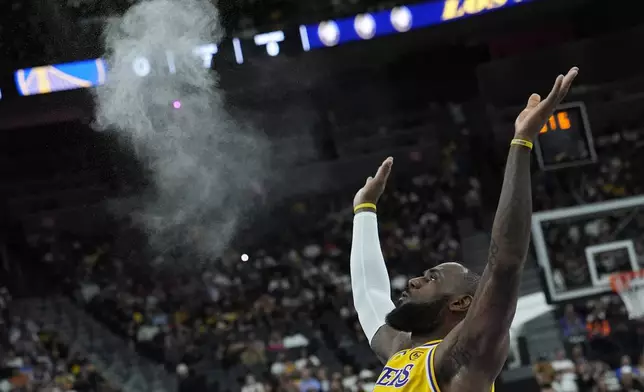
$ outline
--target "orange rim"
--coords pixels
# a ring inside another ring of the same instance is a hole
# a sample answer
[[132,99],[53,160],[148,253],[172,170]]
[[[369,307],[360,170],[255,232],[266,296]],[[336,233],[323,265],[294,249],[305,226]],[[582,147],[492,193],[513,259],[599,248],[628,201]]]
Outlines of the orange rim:
[[610,277],[610,284],[612,292],[620,293],[621,291],[629,289],[631,281],[636,278],[644,278],[644,270],[640,270],[638,271],[632,271],[612,274]]

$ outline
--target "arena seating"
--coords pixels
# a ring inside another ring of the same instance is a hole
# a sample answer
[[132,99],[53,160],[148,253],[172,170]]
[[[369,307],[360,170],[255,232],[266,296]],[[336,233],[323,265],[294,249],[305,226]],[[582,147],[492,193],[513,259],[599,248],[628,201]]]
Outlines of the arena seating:
[[548,384],[558,391],[583,391],[604,390],[609,391],[640,390],[644,389],[640,375],[644,370],[644,357],[641,352],[644,341],[644,332],[641,321],[629,320],[621,300],[616,296],[603,296],[577,305],[569,304],[559,312],[564,341],[568,350],[555,353],[543,353],[540,360],[534,364],[534,371],[538,382],[545,389]]
[[41,320],[24,318],[10,311],[12,299],[10,294],[6,288],[0,286],[0,389],[4,391],[23,390],[51,391],[62,390],[117,392],[119,390],[106,383],[90,362],[81,354],[71,349],[59,337],[57,331],[50,326],[42,325]]
[[[609,391],[644,390],[641,377],[644,364],[642,360],[643,332],[641,320],[630,320],[621,299],[615,294],[571,302],[557,311],[567,352],[542,353],[542,361],[535,364],[534,371],[541,386],[551,385],[556,391],[581,391],[604,390]],[[644,123],[640,112],[632,109],[641,104],[641,94],[636,91],[640,83],[631,81],[627,83],[615,83],[600,89],[579,89],[588,101],[589,112],[593,120],[596,146],[600,160],[598,164],[540,176],[535,185],[536,199],[541,209],[548,209],[596,203],[623,197],[641,195],[644,183],[641,172]],[[633,239],[638,263],[642,265],[644,250],[644,218],[637,207],[629,210],[610,212],[600,215],[590,215],[581,219],[549,223],[545,227],[546,242],[559,284],[570,289],[587,286],[591,280],[584,250],[587,246],[602,244],[621,239]],[[613,254],[600,261],[600,273],[608,273],[631,268],[625,255]]]
[[[51,184],[64,185],[66,181],[56,180],[37,183],[54,202],[35,204],[19,195],[35,193],[34,185],[10,189],[13,198],[23,200],[12,207],[30,214],[28,229],[30,244],[52,273],[87,311],[119,335],[136,344],[138,352],[162,363],[173,372],[179,364],[206,374],[211,386],[216,385],[223,390],[270,381],[286,387],[313,370],[322,382],[343,383],[350,391],[361,386],[368,389],[379,366],[360,330],[351,302],[346,262],[351,228],[348,202],[354,189],[339,193],[345,196],[321,195],[313,198],[291,200],[270,214],[283,218],[262,241],[242,244],[214,263],[188,262],[187,268],[181,268],[180,255],[162,257],[142,251],[146,237],[127,222],[98,222],[83,237],[56,220],[67,216],[67,208],[77,209],[79,202],[90,206],[111,193],[109,188],[98,192],[99,198],[75,198],[72,193],[51,192]],[[394,288],[404,287],[406,277],[417,273],[418,264],[430,265],[442,260],[459,258],[460,250],[455,221],[464,209],[464,199],[454,196],[471,193],[480,200],[480,182],[458,173],[427,173],[421,163],[392,180],[391,191],[382,199],[381,222],[383,250],[390,266]],[[596,171],[586,171],[587,183],[600,187],[611,174],[604,158],[626,153],[637,144],[631,140],[613,145],[614,136],[597,140],[602,161]],[[84,167],[85,178],[74,169],[63,176],[87,181],[70,183],[71,189],[91,189],[104,178],[112,177],[89,159],[86,164],[70,164],[68,168]],[[566,188],[541,189],[542,178],[535,178],[535,185],[542,208],[563,202]],[[605,191],[591,202],[637,192],[638,182],[633,171],[622,192]],[[81,207],[71,220],[82,226],[81,215],[97,207]],[[246,264],[238,261],[243,251],[252,258]],[[256,377],[246,379],[249,372]]]
[[[59,178],[5,189],[11,197],[22,201],[12,207],[29,215],[29,243],[52,273],[87,311],[119,335],[134,343],[140,353],[163,363],[173,372],[180,364],[206,374],[211,386],[229,390],[271,381],[284,388],[313,371],[321,382],[344,383],[346,389],[369,388],[379,366],[361,332],[351,302],[346,262],[351,228],[348,202],[354,189],[346,189],[344,196],[322,195],[313,198],[291,200],[270,215],[282,217],[281,221],[263,241],[241,244],[215,263],[188,262],[187,268],[177,268],[180,254],[161,257],[143,251],[146,237],[127,222],[95,222],[95,227],[82,236],[57,222],[58,217],[66,217],[68,208],[79,209],[71,220],[84,227],[80,217],[111,192],[110,188],[97,192],[98,198],[85,197],[93,193],[81,191],[82,198],[76,200],[73,189],[89,190],[111,176],[97,161],[87,160],[85,165],[71,162],[64,178],[80,180],[70,183],[71,194],[67,189],[51,191],[51,186],[63,187],[67,182]],[[381,223],[383,249],[390,266],[394,288],[404,287],[406,277],[417,273],[418,264],[430,265],[442,260],[459,258],[460,250],[455,221],[464,210],[462,200],[456,196],[471,192],[480,200],[480,182],[458,173],[427,173],[421,163],[395,178],[382,202]],[[585,171],[588,184],[594,184],[602,195],[588,201],[604,200],[637,192],[637,171],[633,171],[622,192],[603,191],[601,187],[611,176],[609,164],[612,156],[624,155],[637,144],[630,139],[623,143],[612,144],[617,137],[598,138],[598,147],[602,161],[596,171]],[[536,178],[535,183],[542,208],[563,202],[566,188],[540,189],[541,178]],[[35,194],[42,189],[52,202],[34,204],[20,195]],[[252,258],[246,264],[238,261],[243,251]],[[79,166],[87,176],[78,175]],[[249,371],[255,378],[245,378]]]
[[[201,268],[194,260],[186,271],[177,271],[175,262],[132,251],[131,245],[145,239],[136,230],[110,226],[111,236],[89,238],[45,229],[31,233],[32,246],[54,269],[54,273],[69,283],[68,290],[75,293],[90,313],[110,327],[113,331],[136,342],[139,352],[166,364],[170,370],[182,363],[192,367],[209,368],[211,379],[232,390],[249,370],[261,381],[274,380],[288,384],[308,366],[333,378],[341,377],[346,385],[372,382],[379,366],[361,331],[351,303],[347,261],[351,228],[350,204],[346,201],[320,196],[312,200],[290,202],[288,207],[272,213],[283,218],[282,225],[273,229],[280,235],[264,238],[260,246],[249,248],[250,262],[239,262],[240,251],[233,251],[207,268]],[[393,190],[382,202],[383,249],[392,267],[392,277],[397,291],[406,285],[406,276],[419,273],[419,265],[433,265],[442,260],[459,258],[460,249],[454,221],[454,202],[451,196],[455,179],[424,173],[409,178],[402,176],[391,185]],[[128,254],[119,253],[118,236],[128,237]],[[75,279],[65,275],[70,271],[76,271]],[[271,376],[266,363],[273,363]],[[302,225],[302,221],[311,222],[308,228]]]
[[[367,345],[351,302],[348,262],[351,232],[350,201],[355,188],[335,190],[331,193],[290,199],[267,213],[274,217],[269,228],[249,228],[219,259],[212,260],[180,248],[162,255],[148,249],[145,235],[128,220],[106,218],[105,200],[138,182],[134,168],[110,161],[106,152],[115,146],[107,135],[89,139],[87,127],[67,124],[54,130],[44,126],[33,139],[20,141],[18,135],[7,136],[0,146],[0,194],[8,201],[6,214],[20,217],[27,244],[15,260],[20,271],[31,268],[26,280],[38,289],[64,290],[66,305],[71,297],[84,316],[90,315],[102,328],[71,328],[65,336],[81,331],[118,336],[117,342],[160,365],[140,366],[119,358],[119,372],[145,371],[143,390],[156,390],[146,381],[166,373],[176,373],[181,391],[298,391],[303,384],[315,391],[370,391],[381,366]],[[433,132],[451,120],[446,107],[421,100],[424,89],[406,99],[425,108],[421,115],[403,112],[399,119],[384,111],[374,114],[374,100],[357,98],[384,92],[354,91],[353,105],[340,105],[333,113],[331,136],[337,147],[335,158],[347,159],[393,147],[387,141],[402,138],[401,146],[411,155],[421,154],[413,148],[424,139],[439,139],[441,169],[432,173],[421,160],[395,174],[380,207],[381,239],[396,297],[409,277],[438,262],[462,257],[457,220],[481,214],[476,230],[487,229],[498,193],[489,204],[481,193],[497,186],[501,168],[495,166],[496,176],[481,178],[463,168],[483,166],[461,142],[443,140]],[[642,193],[642,148],[641,84],[631,81],[617,85],[577,88],[572,97],[588,105],[600,160],[597,164],[558,172],[539,173],[534,176],[535,209],[539,210],[603,201]],[[534,369],[545,392],[549,384],[558,392],[619,390],[637,370],[644,372],[640,357],[644,332],[641,324],[626,319],[622,305],[614,296],[591,299],[557,311],[567,352],[545,353]],[[62,384],[75,375],[79,391],[84,380],[91,384],[86,391],[109,387],[92,371],[91,360],[111,361],[115,358],[81,358],[60,354],[71,349],[47,341],[63,337],[62,328],[28,321],[56,316],[58,307],[20,319],[43,338],[10,340],[16,322],[4,312],[0,333],[0,356],[9,369],[37,354],[50,358],[65,357],[58,382]],[[644,221],[640,212],[623,227],[608,217],[564,227],[553,224],[546,229],[548,245],[566,286],[589,280],[582,249],[603,242],[618,229],[636,239],[637,254],[644,255]],[[234,31],[283,26],[286,20],[304,21],[390,5],[361,1],[323,3],[282,1],[261,2],[248,0],[227,11],[227,28]],[[111,2],[115,11],[96,1],[70,0],[66,2],[78,18],[101,17],[128,6],[129,1]],[[461,125],[455,128],[467,139],[484,133],[477,124]],[[3,384],[27,382],[12,369],[2,375]],[[512,126],[517,107],[507,108],[506,126]],[[403,122],[411,124],[404,132],[388,134]],[[26,357],[16,344],[36,347]],[[20,43],[33,52],[39,41]],[[55,377],[53,369],[44,367],[43,376]],[[373,144],[375,124],[382,139]],[[66,313],[60,324],[73,324]],[[23,366],[17,372],[23,374],[33,371]],[[5,355],[10,349],[24,357]],[[410,91],[416,88],[416,81],[410,78]],[[502,154],[488,160],[502,162]],[[251,258],[241,262],[243,252]]]

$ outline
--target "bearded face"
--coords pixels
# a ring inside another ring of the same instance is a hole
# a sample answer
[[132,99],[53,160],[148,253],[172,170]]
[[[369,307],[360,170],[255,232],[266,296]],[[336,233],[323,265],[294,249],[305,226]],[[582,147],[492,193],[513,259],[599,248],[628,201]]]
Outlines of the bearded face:
[[447,308],[449,300],[448,296],[442,296],[438,298],[427,302],[416,302],[408,298],[403,298],[400,305],[390,312],[386,317],[386,324],[397,330],[414,334],[427,334],[436,330],[441,324],[444,312]]

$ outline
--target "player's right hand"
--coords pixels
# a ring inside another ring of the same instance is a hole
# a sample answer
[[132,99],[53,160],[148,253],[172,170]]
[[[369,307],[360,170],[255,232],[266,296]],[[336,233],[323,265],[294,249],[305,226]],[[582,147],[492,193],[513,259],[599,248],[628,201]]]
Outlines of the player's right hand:
[[579,69],[573,66],[565,76],[559,75],[556,79],[552,89],[548,96],[543,101],[538,94],[532,94],[529,99],[525,109],[520,113],[515,122],[515,138],[518,138],[530,141],[534,141],[537,137],[541,129],[557,107],[566,96],[570,88],[572,83],[578,74]]
[[393,164],[393,157],[389,157],[383,161],[374,177],[368,177],[365,184],[356,194],[353,202],[354,208],[359,205],[365,203],[371,203],[376,204],[383,193]]

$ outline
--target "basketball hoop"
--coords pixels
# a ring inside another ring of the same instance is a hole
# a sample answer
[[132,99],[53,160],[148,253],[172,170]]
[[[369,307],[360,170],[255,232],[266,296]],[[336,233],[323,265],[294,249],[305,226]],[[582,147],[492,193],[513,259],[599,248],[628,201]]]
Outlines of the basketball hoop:
[[612,274],[610,278],[611,289],[618,294],[619,294],[628,312],[630,319],[638,319],[644,317],[644,270],[640,270],[636,271],[632,271]]

